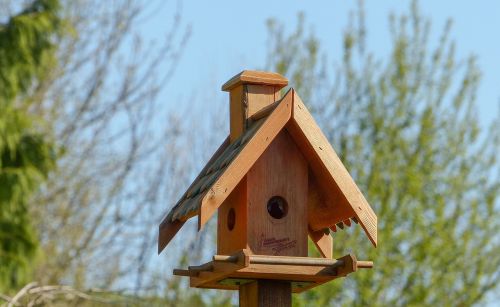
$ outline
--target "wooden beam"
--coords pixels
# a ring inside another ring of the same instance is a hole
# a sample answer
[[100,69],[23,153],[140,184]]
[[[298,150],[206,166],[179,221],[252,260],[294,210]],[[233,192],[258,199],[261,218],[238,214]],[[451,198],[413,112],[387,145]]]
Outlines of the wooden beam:
[[230,92],[230,128],[230,142],[233,142],[240,136],[244,133],[246,120],[246,111],[244,101],[246,98],[246,93],[242,84],[240,86],[233,88]]
[[311,231],[313,230],[309,229],[309,236],[317,248],[320,253],[324,258],[331,259],[333,255],[333,239],[331,235],[323,230],[315,231]]
[[292,302],[292,294],[291,283],[286,281],[266,280],[257,280],[257,281],[240,286],[239,295],[239,307],[284,307],[291,306]]
[[288,84],[288,79],[277,73],[258,71],[245,70],[240,73],[236,75],[228,81],[222,86],[222,91],[229,91],[238,86],[245,84],[254,84],[272,86],[282,88]]
[[253,282],[248,284],[240,286],[239,291],[239,306],[242,307],[253,307],[258,306],[258,282]]

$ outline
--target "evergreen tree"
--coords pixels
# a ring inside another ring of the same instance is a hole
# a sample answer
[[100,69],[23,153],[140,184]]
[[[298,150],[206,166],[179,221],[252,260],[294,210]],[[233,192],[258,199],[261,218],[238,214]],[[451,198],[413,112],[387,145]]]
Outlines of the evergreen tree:
[[371,247],[359,227],[334,233],[334,256],[353,252],[361,259],[374,260],[375,267],[325,285],[295,298],[295,305],[312,306],[340,305],[355,306],[467,306],[486,301],[498,286],[500,279],[500,252],[499,165],[498,161],[500,124],[497,117],[490,128],[483,131],[476,110],[476,96],[481,74],[473,56],[463,60],[457,59],[454,42],[450,38],[451,22],[447,23],[438,42],[430,41],[431,23],[419,14],[417,2],[413,2],[409,14],[390,18],[390,32],[392,40],[389,57],[381,58],[370,52],[365,44],[366,30],[362,8],[353,18],[343,37],[343,55],[333,74],[321,59],[318,39],[303,30],[303,16],[299,20],[298,30],[288,36],[276,21],[269,22],[271,47],[268,68],[291,77],[291,84],[309,105],[331,142],[378,216],[378,248]]
[[28,201],[55,164],[54,145],[49,136],[37,132],[44,123],[39,117],[35,117],[30,110],[32,106],[29,94],[37,85],[37,80],[42,80],[44,76],[55,64],[54,53],[56,49],[53,38],[59,32],[61,21],[57,14],[59,5],[57,0],[36,0],[27,5],[19,14],[10,17],[6,24],[0,24],[0,288],[1,292],[18,287],[26,281],[37,248],[37,236],[31,225],[28,209]]

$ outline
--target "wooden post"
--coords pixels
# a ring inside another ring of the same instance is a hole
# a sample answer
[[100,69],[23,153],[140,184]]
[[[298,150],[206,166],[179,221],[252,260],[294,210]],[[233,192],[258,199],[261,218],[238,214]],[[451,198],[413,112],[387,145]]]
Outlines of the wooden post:
[[291,285],[290,282],[274,280],[259,280],[257,281],[240,286],[239,295],[239,303],[240,307],[287,307],[292,305]]

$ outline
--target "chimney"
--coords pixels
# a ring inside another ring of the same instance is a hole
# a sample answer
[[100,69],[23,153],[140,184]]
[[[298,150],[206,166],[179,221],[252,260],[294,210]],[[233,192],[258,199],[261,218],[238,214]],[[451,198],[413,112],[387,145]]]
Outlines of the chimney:
[[268,72],[255,71],[245,70],[232,78],[222,86],[222,90],[230,92],[230,141],[233,142],[245,131],[247,120],[253,115],[281,98],[280,95],[280,90],[288,84],[288,80],[280,74]]

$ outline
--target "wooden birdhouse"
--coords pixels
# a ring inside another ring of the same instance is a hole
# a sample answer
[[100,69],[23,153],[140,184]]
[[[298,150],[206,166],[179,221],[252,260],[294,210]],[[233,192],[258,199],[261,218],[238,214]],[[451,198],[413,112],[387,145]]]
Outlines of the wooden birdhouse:
[[[188,219],[197,215],[200,230],[216,212],[218,217],[217,230],[217,252],[212,261],[199,266],[192,266],[185,270],[175,270],[173,274],[189,276],[192,287],[240,290],[240,302],[244,305],[253,300],[265,300],[267,289],[273,289],[274,293],[301,292],[338,277],[346,275],[362,267],[372,267],[371,261],[358,261],[352,254],[334,260],[332,253],[332,234],[351,225],[351,221],[361,226],[372,243],[377,245],[377,217],[294,89],[290,89],[281,97],[282,89],[288,84],[288,80],[279,74],[244,70],[222,86],[222,90],[230,92],[230,134],[215,153],[185,193],[160,224],[158,248],[160,253]],[[308,238],[314,242],[322,258],[308,257]]]

